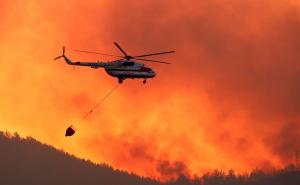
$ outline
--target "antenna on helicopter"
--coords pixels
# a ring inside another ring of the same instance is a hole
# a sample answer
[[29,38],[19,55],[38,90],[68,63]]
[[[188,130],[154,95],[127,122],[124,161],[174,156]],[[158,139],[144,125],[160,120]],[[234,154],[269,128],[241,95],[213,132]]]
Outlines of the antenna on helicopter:
[[63,46],[62,49],[62,55],[55,58],[53,59],[56,60],[62,57],[65,57],[65,46]]
[[129,60],[133,59],[142,61],[151,62],[167,64],[169,64],[171,63],[155,60],[142,58],[145,57],[156,55],[159,55],[173,53],[176,51],[169,51],[156,53],[146,54],[134,56],[128,55],[120,46],[117,42],[114,42],[115,46],[124,54],[124,56],[120,56],[116,55],[106,54],[97,52],[81,50],[75,50],[76,52],[80,52],[96,54],[102,55],[109,56],[117,57],[127,59],[125,60]]

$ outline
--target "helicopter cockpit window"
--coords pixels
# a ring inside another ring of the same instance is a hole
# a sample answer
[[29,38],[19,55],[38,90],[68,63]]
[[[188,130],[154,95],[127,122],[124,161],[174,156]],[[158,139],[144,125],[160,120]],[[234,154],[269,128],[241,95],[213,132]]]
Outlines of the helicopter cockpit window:
[[121,65],[128,66],[133,66],[134,64],[134,62],[123,62],[123,64]]

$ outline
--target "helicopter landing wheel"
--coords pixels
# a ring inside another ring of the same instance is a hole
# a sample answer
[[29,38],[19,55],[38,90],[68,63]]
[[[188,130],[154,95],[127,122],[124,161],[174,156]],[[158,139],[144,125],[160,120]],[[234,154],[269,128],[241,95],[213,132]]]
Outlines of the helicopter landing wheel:
[[123,80],[124,79],[119,78],[118,80],[119,84],[122,84]]
[[143,81],[143,84],[147,84],[145,83],[147,82],[145,78]]

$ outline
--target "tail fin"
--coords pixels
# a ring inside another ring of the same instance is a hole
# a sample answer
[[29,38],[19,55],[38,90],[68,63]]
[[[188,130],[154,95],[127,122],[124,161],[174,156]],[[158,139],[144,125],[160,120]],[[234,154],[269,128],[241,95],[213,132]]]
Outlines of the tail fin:
[[63,46],[62,51],[62,55],[55,58],[53,59],[56,60],[62,57],[65,57],[65,46]]
[[65,60],[67,64],[74,65],[74,62],[73,62],[65,56],[65,46],[63,46],[62,49],[62,55],[61,55],[53,59],[56,60],[57,60],[61,58],[65,58],[63,59]]

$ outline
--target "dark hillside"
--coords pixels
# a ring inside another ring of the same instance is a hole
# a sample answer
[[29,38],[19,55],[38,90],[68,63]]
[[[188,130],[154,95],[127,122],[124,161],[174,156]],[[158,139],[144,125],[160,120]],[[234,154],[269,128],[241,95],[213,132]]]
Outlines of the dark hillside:
[[68,185],[91,185],[96,184],[98,185],[103,184],[116,185],[120,184],[129,185],[143,185],[158,184],[158,182],[149,179],[143,178],[123,172],[115,170],[105,165],[96,165],[88,161],[82,160],[47,145],[41,143],[32,138],[22,139],[17,134],[11,135],[0,132],[0,185],[13,185],[17,184],[28,185],[59,185],[63,184]]

